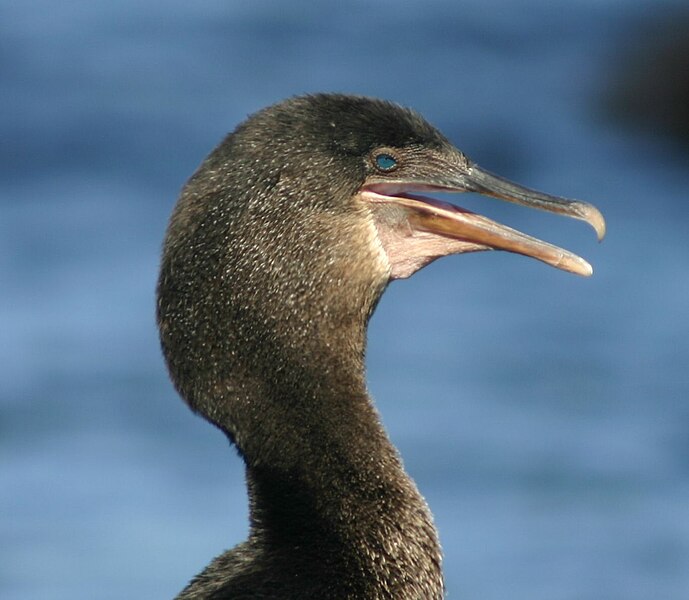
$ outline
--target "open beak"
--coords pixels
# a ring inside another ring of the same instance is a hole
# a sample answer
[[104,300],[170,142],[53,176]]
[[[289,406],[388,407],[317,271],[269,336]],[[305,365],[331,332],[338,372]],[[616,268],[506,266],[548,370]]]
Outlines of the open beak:
[[560,269],[584,276],[592,275],[593,270],[589,263],[573,253],[500,224],[488,218],[444,202],[418,195],[423,192],[446,193],[473,192],[585,221],[592,226],[600,240],[605,236],[605,221],[598,209],[587,203],[549,195],[523,187],[492,174],[471,163],[454,172],[422,180],[406,181],[380,181],[366,184],[360,192],[361,198],[371,205],[379,237],[391,264],[393,278],[407,277],[436,258],[450,254],[493,249],[512,252],[535,258]]

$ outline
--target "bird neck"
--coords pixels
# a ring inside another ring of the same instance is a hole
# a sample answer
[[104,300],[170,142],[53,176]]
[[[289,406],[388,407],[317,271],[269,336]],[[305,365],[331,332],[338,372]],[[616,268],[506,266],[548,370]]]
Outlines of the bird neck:
[[[296,555],[305,561],[304,570],[313,574],[314,563],[327,564],[327,577],[350,581],[356,592],[352,597],[393,598],[441,598],[442,590],[439,543],[428,507],[402,466],[399,455],[387,437],[365,388],[363,362],[364,330],[358,344],[350,337],[351,357],[331,356],[321,343],[317,355],[307,347],[287,357],[278,353],[270,382],[247,378],[231,387],[242,392],[227,405],[243,407],[242,415],[231,415],[224,428],[237,445],[246,462],[251,516],[251,541],[293,565]],[[248,420],[245,413],[253,411],[253,418]],[[239,428],[235,419],[243,419]]]

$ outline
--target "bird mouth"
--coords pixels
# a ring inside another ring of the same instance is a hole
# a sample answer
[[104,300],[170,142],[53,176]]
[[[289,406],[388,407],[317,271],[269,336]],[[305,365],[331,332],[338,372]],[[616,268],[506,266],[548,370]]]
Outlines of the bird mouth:
[[392,268],[392,278],[407,277],[436,258],[450,254],[488,250],[501,250],[529,256],[557,268],[583,276],[590,276],[594,270],[588,262],[574,253],[531,236],[455,205],[421,195],[421,193],[451,193],[474,192],[584,221],[592,225],[600,241],[605,236],[605,221],[599,210],[589,203],[552,196],[515,184],[471,164],[452,180],[373,182],[362,187],[359,197],[371,207],[378,236]]

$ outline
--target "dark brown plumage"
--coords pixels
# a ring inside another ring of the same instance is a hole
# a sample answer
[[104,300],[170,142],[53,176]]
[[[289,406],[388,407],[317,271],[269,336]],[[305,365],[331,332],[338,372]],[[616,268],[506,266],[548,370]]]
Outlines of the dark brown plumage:
[[588,205],[543,196],[533,199],[529,190],[514,187],[481,171],[416,113],[384,101],[341,95],[318,95],[291,99],[254,114],[212,152],[184,188],[167,231],[158,289],[158,318],[162,345],[173,381],[188,405],[227,434],[245,460],[251,519],[249,539],[215,559],[177,598],[184,600],[217,598],[249,599],[439,599],[443,594],[440,547],[430,512],[387,437],[365,388],[364,361],[367,322],[390,279],[407,276],[438,256],[497,247],[526,254],[585,275],[588,265],[579,258],[470,214],[408,193],[431,188],[452,191],[473,189],[588,220],[602,233],[602,218]]

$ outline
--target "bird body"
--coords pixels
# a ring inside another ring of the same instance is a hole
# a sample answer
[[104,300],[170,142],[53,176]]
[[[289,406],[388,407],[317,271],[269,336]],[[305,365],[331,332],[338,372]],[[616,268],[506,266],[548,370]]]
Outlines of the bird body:
[[571,271],[589,275],[591,267],[576,256],[456,207],[418,196],[417,192],[475,190],[587,220],[603,235],[603,219],[591,205],[542,195],[510,184],[479,169],[418,114],[388,102],[345,95],[325,94],[290,99],[261,111],[246,120],[211,153],[184,188],[168,227],[158,286],[158,319],[162,346],[174,384],[190,408],[224,431],[245,461],[250,507],[249,539],[218,557],[179,594],[178,599],[440,599],[443,595],[440,546],[431,513],[388,438],[366,389],[364,360],[368,320],[389,281],[407,276],[436,258],[448,254],[497,248],[526,254]]

